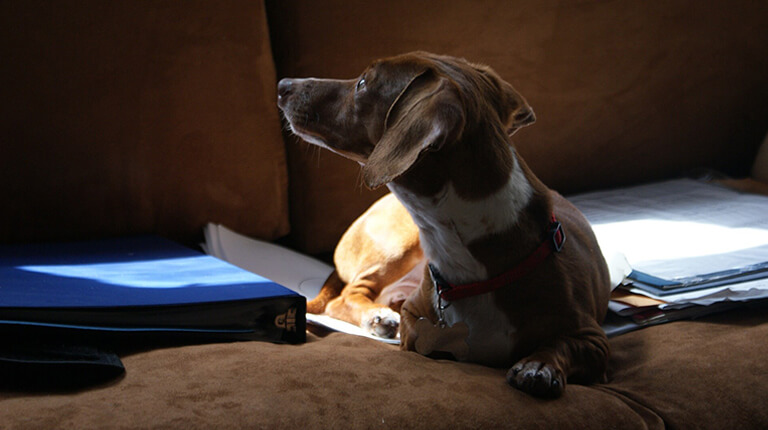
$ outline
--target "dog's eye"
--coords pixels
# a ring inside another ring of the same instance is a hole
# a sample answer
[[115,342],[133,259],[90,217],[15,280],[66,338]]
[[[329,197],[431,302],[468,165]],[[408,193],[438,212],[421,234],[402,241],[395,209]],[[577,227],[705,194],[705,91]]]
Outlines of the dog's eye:
[[356,91],[359,91],[364,88],[366,84],[366,81],[365,76],[358,81],[358,82],[356,86]]

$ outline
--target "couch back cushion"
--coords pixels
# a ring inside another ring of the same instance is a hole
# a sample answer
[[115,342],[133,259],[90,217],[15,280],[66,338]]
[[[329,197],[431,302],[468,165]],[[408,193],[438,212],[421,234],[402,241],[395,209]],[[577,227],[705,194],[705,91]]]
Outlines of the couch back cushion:
[[[354,78],[374,59],[419,49],[463,57],[471,61],[488,64],[525,96],[537,114],[537,123],[517,133],[514,140],[525,159],[546,184],[565,193],[663,178],[703,165],[736,174],[746,174],[768,123],[768,56],[765,49],[768,38],[768,8],[751,1],[708,2],[676,0],[662,2],[484,1],[400,1],[372,2],[279,0],[267,2],[278,76]],[[369,192],[361,184],[358,165],[323,150],[310,149],[292,139],[287,142],[291,179],[292,234],[303,248],[313,251],[331,249],[347,225],[384,191]]]
[[28,241],[156,232],[187,243],[197,240],[206,221],[219,222],[254,236],[271,239],[288,233],[286,164],[279,115],[275,107],[275,75],[263,2],[160,1],[140,2],[129,0],[44,1],[28,0],[0,4],[0,80],[2,84],[0,103],[0,241]]

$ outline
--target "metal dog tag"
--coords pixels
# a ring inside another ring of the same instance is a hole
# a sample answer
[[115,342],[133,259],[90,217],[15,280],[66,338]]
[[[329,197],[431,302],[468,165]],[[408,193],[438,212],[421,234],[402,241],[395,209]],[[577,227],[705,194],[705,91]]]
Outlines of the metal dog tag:
[[469,353],[469,347],[466,341],[469,334],[469,328],[465,323],[459,322],[450,327],[444,323],[434,324],[426,318],[423,317],[416,321],[414,328],[417,335],[415,343],[415,350],[420,354],[426,356],[434,352],[444,352],[452,354],[457,360],[462,361],[468,357]]

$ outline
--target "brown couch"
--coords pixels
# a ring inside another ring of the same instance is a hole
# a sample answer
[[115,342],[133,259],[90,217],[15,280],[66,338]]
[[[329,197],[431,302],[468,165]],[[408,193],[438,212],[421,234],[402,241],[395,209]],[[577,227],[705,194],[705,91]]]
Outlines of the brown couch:
[[[566,194],[678,176],[695,168],[715,169],[735,177],[745,177],[768,125],[768,7],[753,1],[586,2],[582,1],[266,1],[69,1],[13,0],[0,3],[0,146],[0,243],[75,239],[155,232],[188,244],[198,242],[205,222],[218,222],[251,236],[282,242],[309,254],[328,254],[347,225],[385,190],[365,190],[354,164],[284,135],[275,102],[277,78],[285,76],[354,77],[374,58],[420,49],[465,57],[489,65],[524,94],[537,113],[538,122],[514,137],[522,155],[546,183]],[[72,391],[37,392],[0,385],[0,428],[360,428],[461,427],[484,428],[768,428],[768,315],[758,308],[650,328],[613,338],[608,382],[588,387],[570,385],[561,400],[538,401],[505,385],[504,370],[429,359],[372,341],[338,333],[295,346],[259,342],[121,349],[126,376],[106,384]]]

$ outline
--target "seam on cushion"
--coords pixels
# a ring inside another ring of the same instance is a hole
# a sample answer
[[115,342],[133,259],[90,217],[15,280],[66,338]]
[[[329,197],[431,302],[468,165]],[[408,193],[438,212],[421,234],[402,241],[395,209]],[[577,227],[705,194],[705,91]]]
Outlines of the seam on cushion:
[[621,401],[631,409],[646,423],[646,427],[650,430],[666,428],[666,424],[661,416],[652,409],[633,398],[627,393],[621,390],[616,389],[609,386],[596,384],[591,386],[591,388],[596,389],[605,393],[613,396]]

